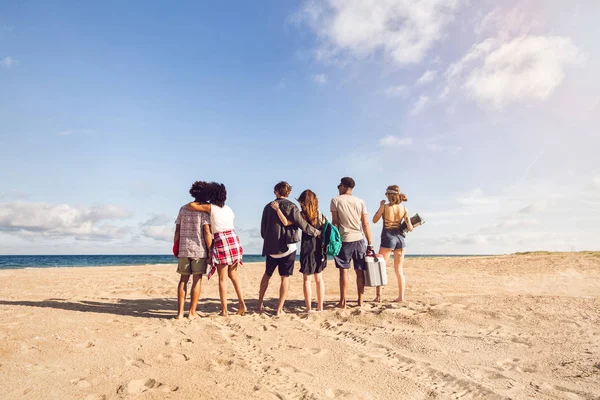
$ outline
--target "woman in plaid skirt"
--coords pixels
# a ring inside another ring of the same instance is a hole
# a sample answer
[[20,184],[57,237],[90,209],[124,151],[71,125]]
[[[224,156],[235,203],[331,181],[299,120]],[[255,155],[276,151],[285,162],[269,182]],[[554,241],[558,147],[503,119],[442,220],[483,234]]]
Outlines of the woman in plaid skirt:
[[188,205],[188,208],[193,210],[210,213],[211,227],[214,238],[213,238],[211,270],[208,275],[209,279],[216,268],[219,279],[219,290],[221,305],[221,316],[228,316],[227,305],[227,276],[229,276],[237,295],[239,303],[238,315],[244,315],[246,311],[246,306],[244,301],[240,283],[237,273],[237,268],[242,262],[243,250],[239,238],[234,229],[234,214],[231,208],[225,205],[227,194],[226,187],[222,184],[212,182],[208,188],[211,204],[201,204],[193,202]]

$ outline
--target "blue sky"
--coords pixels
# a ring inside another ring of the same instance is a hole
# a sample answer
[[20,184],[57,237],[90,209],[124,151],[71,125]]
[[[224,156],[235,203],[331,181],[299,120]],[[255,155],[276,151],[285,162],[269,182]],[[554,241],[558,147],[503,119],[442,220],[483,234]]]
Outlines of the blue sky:
[[[354,194],[364,199],[372,215],[388,184],[398,184],[408,196],[407,208],[424,216],[428,223],[408,236],[410,253],[507,253],[526,250],[597,250],[600,237],[600,165],[596,155],[600,140],[600,80],[599,29],[600,5],[594,1],[559,1],[507,2],[452,0],[333,1],[180,3],[175,6],[164,2],[17,2],[0,4],[0,254],[169,253],[177,210],[189,199],[188,188],[195,179],[225,182],[246,252],[257,253],[262,245],[257,231],[263,206],[272,199],[272,187],[281,179],[292,183],[294,197],[308,187],[316,192],[325,212],[341,176],[353,176],[358,183]],[[381,226],[372,226],[376,245]]]

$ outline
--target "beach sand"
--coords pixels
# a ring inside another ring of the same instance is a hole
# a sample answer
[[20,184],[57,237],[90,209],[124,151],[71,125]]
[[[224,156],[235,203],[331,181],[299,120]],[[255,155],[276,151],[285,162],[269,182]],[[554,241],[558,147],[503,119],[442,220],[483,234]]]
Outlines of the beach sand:
[[[303,314],[302,276],[297,272],[292,278],[285,316],[273,318],[280,278],[275,273],[267,294],[267,310],[261,315],[251,312],[244,316],[219,317],[217,280],[203,281],[199,311],[204,317],[193,321],[172,319],[176,307],[175,290],[178,279],[175,265],[81,268],[6,270],[0,272],[0,399],[114,399],[118,398],[279,399],[503,399],[600,399],[600,253],[537,254],[511,256],[407,259],[405,265],[408,284],[406,303],[390,303],[397,293],[393,269],[389,266],[390,283],[384,294],[384,303],[356,307],[355,278],[351,272],[350,309],[333,310],[339,294],[337,269],[330,265],[326,270],[327,310],[322,313]],[[264,264],[245,264],[239,271],[250,311],[254,308]],[[229,284],[230,313],[238,309],[233,288]],[[366,300],[374,299],[374,288],[367,288]]]

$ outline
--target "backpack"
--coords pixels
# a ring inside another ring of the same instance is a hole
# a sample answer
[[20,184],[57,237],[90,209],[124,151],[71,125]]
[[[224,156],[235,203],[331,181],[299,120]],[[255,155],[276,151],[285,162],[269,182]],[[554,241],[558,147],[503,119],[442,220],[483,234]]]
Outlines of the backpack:
[[321,237],[322,243],[322,251],[323,255],[332,256],[337,256],[340,251],[342,246],[342,242],[339,230],[324,217],[324,223],[322,229]]

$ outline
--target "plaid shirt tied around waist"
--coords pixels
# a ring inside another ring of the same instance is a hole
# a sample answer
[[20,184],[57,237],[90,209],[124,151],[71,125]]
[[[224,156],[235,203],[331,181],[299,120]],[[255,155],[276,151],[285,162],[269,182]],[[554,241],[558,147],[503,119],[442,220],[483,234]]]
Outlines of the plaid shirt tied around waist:
[[213,275],[217,265],[231,265],[237,262],[242,265],[243,249],[239,238],[234,229],[222,232],[215,232],[214,237],[212,251],[212,264],[211,269],[208,274],[208,278]]

